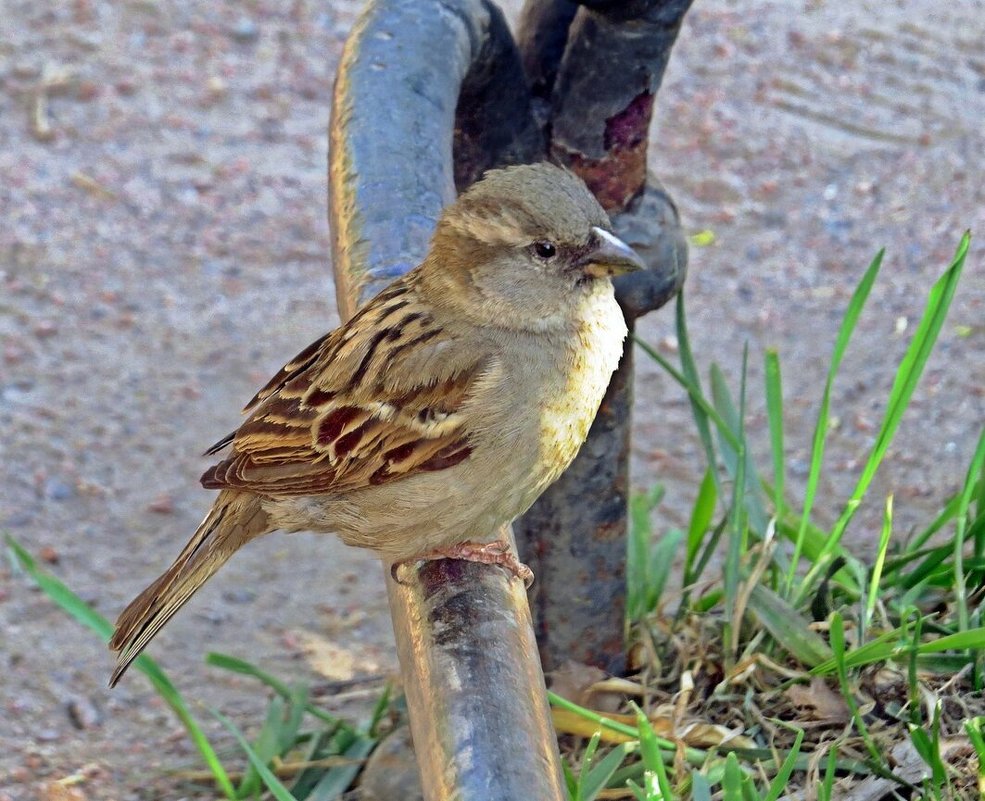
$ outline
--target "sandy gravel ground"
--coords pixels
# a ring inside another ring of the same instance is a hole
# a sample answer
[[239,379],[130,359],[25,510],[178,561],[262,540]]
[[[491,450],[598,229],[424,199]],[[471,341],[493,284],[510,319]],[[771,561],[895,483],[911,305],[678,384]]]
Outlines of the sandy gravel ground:
[[[55,4],[0,0],[0,529],[15,536],[109,618],[166,564],[196,525],[210,500],[197,484],[201,450],[236,424],[238,407],[288,357],[336,322],[329,266],[325,192],[326,132],[332,75],[358,3],[234,3],[77,0]],[[720,362],[734,379],[744,340],[751,353],[750,434],[765,441],[759,371],[764,347],[780,349],[790,413],[788,465],[794,480],[805,475],[812,420],[841,309],[876,248],[887,246],[887,260],[834,396],[837,416],[820,516],[833,517],[870,445],[893,374],[933,278],[944,268],[964,228],[984,233],[985,23],[979,2],[787,2],[699,0],[687,20],[665,82],[653,135],[652,165],[675,195],[689,231],[713,231],[714,244],[692,249],[687,305],[699,360]],[[138,674],[111,693],[104,687],[111,663],[105,649],[3,563],[0,577],[0,801],[51,797],[43,784],[83,770],[79,799],[210,797],[170,775],[196,762],[176,723]],[[324,537],[298,535],[257,542],[235,560],[159,638],[152,649],[204,720],[214,706],[250,730],[264,702],[254,686],[203,665],[207,650],[238,654],[289,680],[393,670],[389,623],[378,569],[372,559]],[[977,243],[938,349],[879,480],[878,493],[896,492],[900,531],[927,519],[942,496],[956,489],[985,416],[985,282]],[[634,482],[666,482],[670,501],[657,526],[680,525],[701,467],[683,396],[640,356]],[[642,334],[672,356],[672,316],[665,310],[642,323]],[[860,549],[872,542],[870,509],[850,533]],[[49,100],[43,119],[32,118],[33,98],[42,85]]]

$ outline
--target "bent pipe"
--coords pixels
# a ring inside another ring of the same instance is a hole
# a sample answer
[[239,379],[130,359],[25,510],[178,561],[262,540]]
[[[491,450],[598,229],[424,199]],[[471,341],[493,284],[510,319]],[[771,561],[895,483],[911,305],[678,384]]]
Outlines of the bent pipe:
[[[344,317],[422,259],[441,208],[455,197],[456,179],[464,184],[486,167],[541,158],[543,151],[514,45],[498,8],[480,0],[376,0],[365,8],[346,43],[336,81],[330,130],[329,184],[334,267],[340,312]],[[440,559],[401,572],[401,584],[385,576],[424,797],[430,801],[562,801],[565,797],[556,737],[553,730],[525,590],[499,567]],[[468,103],[482,102],[456,115],[460,94]],[[460,155],[457,176],[452,154]]]

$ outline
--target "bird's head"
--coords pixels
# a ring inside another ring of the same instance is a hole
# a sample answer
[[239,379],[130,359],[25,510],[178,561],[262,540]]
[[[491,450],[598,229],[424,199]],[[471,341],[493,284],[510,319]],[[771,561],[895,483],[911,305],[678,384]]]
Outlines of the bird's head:
[[485,322],[535,329],[568,322],[586,298],[601,292],[611,292],[610,278],[645,267],[639,255],[612,233],[607,215],[582,180],[569,171],[545,162],[490,171],[445,210],[436,230],[424,269],[427,278],[449,302],[460,303]]

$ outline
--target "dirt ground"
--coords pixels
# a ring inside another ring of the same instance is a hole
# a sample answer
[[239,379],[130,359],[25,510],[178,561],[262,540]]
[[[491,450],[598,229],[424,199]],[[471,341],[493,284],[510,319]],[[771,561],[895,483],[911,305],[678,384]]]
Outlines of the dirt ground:
[[[202,450],[237,423],[237,409],[286,358],[336,323],[326,223],[326,133],[332,76],[359,4],[261,0],[239,3],[74,0],[58,4],[0,1],[0,524],[109,618],[172,559],[208,506],[209,495],[198,487]],[[750,346],[750,434],[764,442],[760,364],[765,347],[781,352],[788,410],[788,466],[794,481],[805,476],[812,425],[837,324],[851,290],[878,247],[887,246],[885,265],[835,391],[833,431],[820,515],[833,518],[870,446],[891,381],[930,284],[947,263],[963,229],[985,232],[985,56],[985,18],[978,0],[869,2],[699,0],[688,16],[661,92],[650,162],[677,200],[689,232],[711,231],[714,243],[692,249],[687,298],[699,363],[719,362],[734,379],[744,340]],[[66,617],[4,561],[0,573],[0,801],[46,797],[41,783],[80,773],[80,799],[210,797],[174,778],[173,771],[198,765],[176,722],[137,673],[109,692],[110,656],[94,637]],[[161,635],[151,649],[205,722],[216,707],[250,731],[265,700],[253,685],[202,664],[211,649],[247,658],[289,681],[391,671],[395,665],[382,581],[373,559],[323,536],[273,536],[240,554]],[[899,533],[927,518],[958,485],[985,416],[985,280],[977,241],[940,343],[879,480],[875,499],[895,491]],[[681,525],[701,468],[684,396],[639,356],[633,481],[666,483],[669,500],[656,525]],[[673,316],[665,309],[642,322],[641,334],[673,356]],[[870,509],[849,534],[861,551],[872,542]],[[43,83],[50,101],[41,120],[32,99]],[[208,722],[219,743],[231,740]]]

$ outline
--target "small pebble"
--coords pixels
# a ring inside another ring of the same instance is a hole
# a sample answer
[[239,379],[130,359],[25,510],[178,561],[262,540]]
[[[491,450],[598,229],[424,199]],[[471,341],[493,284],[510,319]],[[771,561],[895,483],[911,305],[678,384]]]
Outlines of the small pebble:
[[115,83],[114,88],[119,95],[126,96],[134,95],[139,90],[139,85],[136,80],[129,78],[123,78]]
[[86,730],[98,727],[102,722],[102,715],[91,699],[81,696],[74,696],[66,703],[66,710],[70,720],[77,729]]
[[6,344],[3,349],[3,356],[5,363],[12,365],[22,362],[26,355],[26,352],[22,349],[12,344]]
[[213,75],[206,82],[206,89],[209,95],[215,98],[223,97],[228,91],[228,84],[222,77]]
[[148,511],[158,514],[173,514],[175,507],[174,500],[172,496],[166,493],[163,493],[153,500],[147,507]]
[[56,549],[51,546],[45,546],[40,549],[39,554],[40,559],[48,564],[56,564],[60,561],[60,557]]
[[23,62],[23,63],[15,64],[12,69],[12,73],[15,77],[23,79],[39,77],[41,73],[41,69],[37,64]]
[[74,496],[75,492],[74,488],[66,482],[56,478],[52,478],[45,483],[44,494],[47,499],[57,501],[61,501],[66,500]]
[[47,338],[54,335],[59,331],[55,323],[51,321],[45,320],[37,323],[33,329],[33,333],[40,338]]
[[223,592],[221,597],[230,603],[239,604],[252,603],[256,598],[256,593],[250,590],[244,589],[236,589]]
[[235,24],[231,31],[232,37],[237,41],[243,43],[251,43],[257,40],[259,36],[259,29],[255,22],[248,17],[241,17]]
[[96,83],[92,81],[80,81],[76,89],[76,95],[77,99],[83,102],[89,102],[99,97],[100,93],[100,86]]

